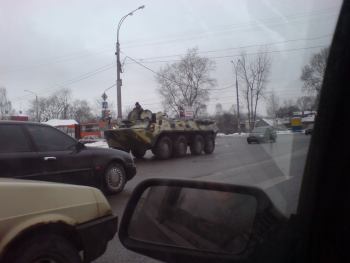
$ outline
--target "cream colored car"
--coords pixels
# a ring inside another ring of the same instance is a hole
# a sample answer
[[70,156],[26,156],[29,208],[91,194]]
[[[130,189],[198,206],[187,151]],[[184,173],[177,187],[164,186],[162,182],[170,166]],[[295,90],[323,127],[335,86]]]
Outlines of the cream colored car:
[[0,263],[37,263],[46,262],[65,263],[90,262],[104,253],[108,241],[112,239],[117,230],[117,217],[112,214],[111,208],[105,197],[98,189],[90,187],[64,184],[10,179],[0,178]]

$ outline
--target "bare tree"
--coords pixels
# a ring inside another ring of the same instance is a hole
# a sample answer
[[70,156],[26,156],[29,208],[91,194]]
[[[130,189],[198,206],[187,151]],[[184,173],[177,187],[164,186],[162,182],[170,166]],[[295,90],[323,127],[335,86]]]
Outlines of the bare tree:
[[56,92],[52,95],[46,98],[40,97],[38,99],[38,108],[36,105],[36,101],[34,100],[31,101],[31,104],[28,110],[28,114],[34,119],[36,114],[36,110],[38,109],[38,117],[40,121],[45,121],[51,119],[67,119],[69,114],[69,108],[71,105],[71,93],[69,89],[63,89]]
[[318,96],[321,89],[322,81],[323,83],[323,78],[326,67],[329,52],[329,48],[325,48],[320,51],[320,52],[313,55],[310,60],[309,64],[305,65],[302,70],[301,79],[304,82],[303,87],[304,91],[308,92],[310,94]]
[[217,115],[221,115],[223,112],[223,107],[221,103],[217,103],[215,106],[215,114]]
[[300,111],[300,110],[296,104],[296,103],[294,100],[290,99],[286,100],[284,100],[283,105],[284,106],[280,106],[277,112],[277,117],[280,118],[288,118],[293,117],[294,113]]
[[190,49],[185,56],[178,62],[166,66],[159,71],[156,78],[159,85],[159,92],[162,98],[162,103],[166,111],[168,111],[179,114],[179,108],[192,107],[196,116],[202,107],[209,99],[209,90],[216,85],[216,80],[210,77],[210,73],[215,69],[215,63],[206,57],[199,57],[197,49]]
[[85,100],[75,100],[68,108],[68,118],[73,119],[80,123],[82,123],[94,120],[95,119],[92,113],[91,107],[90,107],[89,103]]
[[270,71],[271,64],[271,60],[267,52],[261,51],[256,55],[249,58],[245,53],[242,53],[236,65],[241,84],[239,85],[244,97],[247,106],[249,127],[249,128],[253,130],[256,119],[256,112],[259,101],[262,98],[264,94],[268,76]]
[[267,115],[275,120],[277,117],[277,113],[280,106],[280,103],[279,98],[275,93],[273,90],[267,97],[266,100],[266,107]]
[[296,105],[299,109],[301,111],[304,113],[304,111],[312,111],[314,109],[315,101],[315,97],[311,96],[303,96],[299,98],[298,98],[296,102]]
[[229,113],[234,115],[237,116],[237,105],[236,104],[232,104],[229,109],[228,112]]
[[10,101],[7,97],[7,91],[5,87],[0,87],[0,119],[4,119],[6,115],[7,116],[13,113],[12,105]]

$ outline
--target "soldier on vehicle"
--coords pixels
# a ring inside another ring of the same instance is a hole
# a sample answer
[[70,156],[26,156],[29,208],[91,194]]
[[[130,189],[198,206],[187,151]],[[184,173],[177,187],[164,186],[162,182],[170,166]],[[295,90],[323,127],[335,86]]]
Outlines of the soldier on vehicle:
[[140,119],[140,116],[143,110],[143,109],[139,103],[140,102],[136,102],[135,105],[134,109],[132,110],[137,113],[137,119]]

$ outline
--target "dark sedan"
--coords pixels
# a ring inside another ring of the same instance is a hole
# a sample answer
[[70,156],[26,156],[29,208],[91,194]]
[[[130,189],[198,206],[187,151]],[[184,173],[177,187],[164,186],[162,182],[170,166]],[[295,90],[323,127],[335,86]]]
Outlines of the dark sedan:
[[248,145],[249,144],[251,144],[253,142],[257,143],[268,142],[276,142],[277,135],[275,130],[271,127],[269,126],[265,126],[263,127],[258,127],[254,128],[247,138]]
[[311,135],[313,131],[314,126],[315,125],[311,124],[309,125],[308,125],[304,132],[306,136],[307,135]]
[[136,173],[136,169],[133,160],[129,154],[125,152],[113,149],[108,149],[92,147],[86,147],[81,143],[63,132],[50,126],[42,124],[26,122],[0,121],[0,177],[12,177],[24,179],[58,182],[94,186],[109,194],[114,194],[122,191],[127,181],[133,178]]

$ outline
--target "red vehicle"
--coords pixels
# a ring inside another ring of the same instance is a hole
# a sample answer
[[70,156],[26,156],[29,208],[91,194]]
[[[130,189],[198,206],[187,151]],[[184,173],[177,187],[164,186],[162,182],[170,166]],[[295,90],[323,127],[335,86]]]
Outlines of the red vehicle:
[[102,132],[103,125],[100,124],[102,123],[86,123],[84,124],[80,124],[80,138],[82,138],[82,139],[87,136],[95,136],[99,138],[103,137],[102,136],[103,130]]

